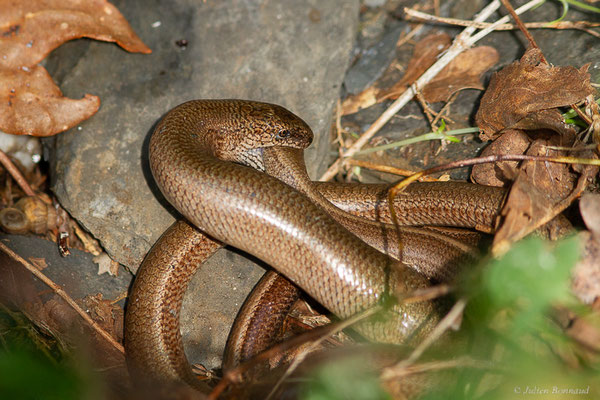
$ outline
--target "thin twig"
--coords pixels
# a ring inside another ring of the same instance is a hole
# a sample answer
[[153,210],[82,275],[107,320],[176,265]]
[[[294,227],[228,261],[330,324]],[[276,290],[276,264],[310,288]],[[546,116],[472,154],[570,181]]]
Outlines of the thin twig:
[[[455,101],[458,96],[459,92],[458,90],[451,95],[449,99],[444,105],[441,110],[437,113],[431,125],[436,127],[439,120],[443,118],[446,122],[446,124],[456,122],[449,116],[450,112],[449,109]],[[446,142],[441,142],[444,143]]]
[[336,116],[335,120],[336,132],[337,139],[336,140],[339,145],[339,153],[342,154],[342,149],[344,148],[345,144],[344,142],[342,133],[343,129],[341,123],[341,113],[342,115],[341,108],[342,108],[340,99],[338,99],[336,103]]
[[301,353],[296,356],[286,370],[284,374],[280,377],[275,385],[270,392],[266,399],[269,400],[275,395],[276,391],[286,379],[290,376],[312,351],[318,347],[321,343],[329,337],[352,325],[369,317],[380,311],[383,308],[379,306],[377,307],[373,307],[357,314],[354,316],[336,325],[335,329],[331,331],[326,335],[323,335],[319,337],[313,342]]
[[398,48],[413,38],[413,37],[426,25],[422,23],[420,24],[419,24],[415,27],[407,34],[404,36],[400,37],[396,44],[396,48]]
[[391,367],[386,368],[382,371],[381,378],[384,380],[389,380],[396,376],[398,370],[405,369],[416,361],[424,352],[428,348],[444,333],[450,328],[461,315],[467,303],[465,299],[459,299],[448,313],[438,324],[427,338],[417,346],[408,358]]
[[[442,23],[450,25],[461,26],[465,27],[470,26],[480,29],[488,28],[493,23],[483,22],[479,22],[454,18],[440,17],[411,9],[405,9],[406,16],[410,19]],[[587,21],[562,21],[558,22],[528,22],[523,25],[529,29],[557,29],[562,30],[573,29],[586,31],[590,28],[600,27],[600,23]],[[496,26],[494,30],[499,31],[514,30],[519,29],[516,24],[508,23],[504,23]],[[592,31],[595,36],[599,34]]]
[[24,259],[5,245],[0,242],[0,250],[23,265],[28,271],[47,285],[60,297],[76,311],[96,332],[104,338],[118,351],[124,355],[124,347],[119,343],[107,332],[98,325],[63,289],[47,277],[33,265]]
[[[514,9],[508,0],[500,0],[504,6],[508,11],[521,31],[526,37],[529,43],[530,47],[534,48],[539,49],[539,47],[533,37],[528,30],[524,25],[522,21],[516,13]],[[548,63],[544,55],[540,51],[541,59],[545,64],[549,64]]]
[[[503,16],[503,17],[491,24],[490,25],[471,37],[470,40],[474,43],[478,41],[496,29],[496,27],[509,21],[511,17],[507,16]],[[518,16],[529,10],[545,2],[545,0],[533,0],[520,7],[515,11]]]
[[0,150],[0,162],[18,184],[22,189],[26,195],[32,197],[36,195],[32,188],[24,177],[19,170],[10,159],[4,152]]
[[446,295],[452,292],[454,288],[446,284],[439,284],[437,285],[428,287],[421,289],[416,290],[408,297],[403,298],[402,301],[405,304],[415,303],[420,302],[432,300]]
[[403,180],[390,189],[389,196],[392,199],[407,186],[411,183],[420,179],[425,176],[452,169],[487,163],[509,161],[546,161],[563,164],[576,164],[600,166],[600,159],[586,159],[574,157],[560,156],[538,156],[519,154],[498,154],[483,157],[473,158],[455,161],[421,171]]
[[375,306],[357,314],[349,318],[332,324],[316,328],[312,330],[278,344],[259,354],[231,370],[226,372],[220,382],[214,388],[207,398],[210,400],[216,400],[227,387],[230,383],[239,381],[239,377],[258,363],[269,359],[275,355],[280,354],[286,350],[312,341],[318,344],[340,331],[382,310],[382,306]]
[[397,367],[391,367],[387,373],[386,377],[381,379],[389,380],[401,378],[412,375],[431,371],[435,371],[454,368],[473,368],[491,370],[496,370],[499,368],[494,363],[486,360],[480,360],[474,359],[468,356],[464,356],[453,360],[435,361],[396,368]]
[[[415,93],[413,87],[411,86],[389,106],[387,110],[378,118],[348,150],[344,152],[343,157],[338,158],[328,170],[321,176],[319,180],[326,181],[334,177],[337,173],[342,165],[343,159],[351,156],[359,150],[405,105],[414,97]],[[465,28],[455,39],[452,45],[443,56],[415,81],[414,86],[418,88],[422,88],[430,81],[452,60],[459,54],[470,47],[477,41],[492,31],[495,25],[508,21],[508,17],[503,17],[494,24],[475,35],[471,36],[477,28],[471,27]],[[501,2],[494,0],[487,6],[475,17],[475,21],[481,22],[486,20],[489,16],[499,8]],[[533,0],[519,8],[516,12],[520,14],[540,3],[545,0]]]
[[[379,164],[361,160],[351,159],[348,160],[348,164],[376,171],[388,173],[401,176],[409,176],[414,174],[416,172],[412,171]],[[423,177],[418,181],[433,182],[439,181],[437,179],[433,178],[425,176],[427,177]]]
[[429,105],[423,96],[421,91],[415,89],[415,98],[420,104],[432,130],[433,131],[437,131],[438,127],[434,125],[434,119],[438,116],[435,112]]

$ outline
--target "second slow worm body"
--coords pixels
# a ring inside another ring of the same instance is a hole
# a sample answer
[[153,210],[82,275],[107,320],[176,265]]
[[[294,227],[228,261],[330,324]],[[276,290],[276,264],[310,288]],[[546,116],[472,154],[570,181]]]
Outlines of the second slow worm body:
[[[418,272],[374,249],[342,226],[352,229],[352,223],[337,222],[308,196],[324,196],[343,209],[373,219],[378,224],[388,223],[385,211],[372,201],[383,188],[377,185],[361,195],[365,188],[321,184],[311,188],[305,181],[296,182],[298,191],[285,183],[260,171],[267,170],[294,185],[294,177],[269,167],[272,154],[283,148],[295,153],[309,145],[313,134],[304,122],[283,108],[269,104],[236,100],[202,100],[185,103],[170,111],[157,126],[150,142],[150,164],[154,177],[166,198],[203,234],[184,222],[176,222],[156,244],[146,258],[136,277],[127,307],[125,341],[128,366],[134,376],[169,381],[184,381],[197,386],[184,354],[179,331],[179,312],[187,284],[200,262],[225,243],[243,250],[261,259],[282,273],[339,317],[344,318],[377,304],[386,296],[401,296],[429,284],[429,280]],[[440,225],[476,226],[490,224],[499,209],[504,193],[502,189],[478,187],[476,194],[465,197],[460,186],[439,187],[446,193],[438,196],[433,186],[419,193],[419,189],[409,188],[408,197],[417,203],[408,206],[407,223],[425,224],[418,216],[424,206],[428,208],[427,215],[435,214]],[[366,337],[373,340],[397,343],[418,339],[432,327],[441,316],[442,307],[434,301],[394,305],[384,312],[384,318],[367,321],[356,328]],[[443,240],[443,235],[415,231],[419,239],[413,239],[417,257],[438,244],[432,238]],[[359,191],[354,203],[346,201],[348,191]],[[353,207],[362,200],[366,204],[357,211]],[[465,204],[453,206],[452,197]],[[402,217],[402,199],[397,206]],[[474,212],[456,211],[463,207]]]

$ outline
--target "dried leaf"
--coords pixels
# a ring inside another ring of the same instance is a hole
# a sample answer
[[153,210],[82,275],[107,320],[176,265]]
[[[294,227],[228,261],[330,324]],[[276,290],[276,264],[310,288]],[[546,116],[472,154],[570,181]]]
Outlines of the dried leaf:
[[342,104],[342,115],[347,115],[355,113],[361,110],[369,107],[377,103],[376,95],[380,90],[372,86],[355,95],[349,96]]
[[99,108],[100,102],[98,96],[86,95],[83,99],[77,100],[62,97],[62,93],[44,68],[40,66],[35,66],[26,71],[21,69],[15,70],[0,69],[0,129],[7,133],[16,134],[27,134],[37,136],[50,136],[70,128],[93,115]]
[[6,68],[32,67],[46,57],[52,50],[69,40],[84,37],[105,41],[116,42],[125,49],[131,52],[139,52],[147,54],[152,52],[133,31],[118,9],[105,0],[89,0],[85,1],[73,0],[0,0],[0,56],[0,65]]
[[45,258],[33,257],[29,257],[28,259],[37,269],[41,271],[47,268],[49,266],[48,265]]
[[407,66],[406,72],[400,81],[390,88],[386,90],[382,90],[379,94],[377,100],[380,102],[387,99],[396,99],[426,71],[430,67],[437,61],[438,56],[450,46],[451,42],[450,36],[444,33],[438,34],[434,33],[427,36],[417,43],[412,57]]
[[82,299],[88,313],[96,323],[118,340],[121,341],[123,329],[122,330],[123,311],[120,307],[113,304],[108,300],[103,300],[103,294],[99,293],[95,295],[89,295]]
[[[502,187],[512,182],[517,175],[518,162],[514,161],[504,161],[506,162],[490,163],[475,165],[472,170],[471,178],[474,182],[482,185]],[[531,144],[529,137],[522,130],[509,130],[504,132],[501,136],[492,142],[482,150],[481,157],[506,154],[524,154]]]
[[579,235],[584,245],[582,260],[574,268],[572,285],[574,293],[583,303],[590,304],[600,298],[600,194],[595,194],[587,193],[581,197],[579,206],[582,218],[589,232],[585,231],[580,233]]
[[[483,46],[465,51],[448,64],[433,80],[422,89],[425,99],[430,102],[447,101],[451,95],[461,90],[470,88],[483,90],[480,80],[481,75],[497,62],[499,57],[497,52],[493,47]],[[451,38],[446,34],[431,34],[417,43],[413,56],[409,62],[404,76],[390,88],[382,89],[371,87],[356,95],[348,97],[342,104],[342,115],[348,115],[389,99],[396,99],[430,67],[437,61],[438,56],[450,46]]]
[[572,140],[576,132],[573,126],[565,123],[561,113],[558,109],[554,108],[555,109],[549,109],[532,112],[519,121],[512,127],[513,129],[534,130],[544,129],[554,131],[567,138],[567,140]]
[[[504,251],[511,242],[517,241],[553,219],[559,214],[579,196],[585,188],[589,179],[597,173],[597,167],[588,166],[581,175],[571,171],[568,165],[552,163],[527,162],[521,167],[501,212],[503,223],[496,233],[493,245],[493,252],[500,253]],[[564,155],[554,150],[547,150],[548,143],[538,139],[532,145],[526,154],[533,155]],[[554,223],[560,225],[548,227],[552,230],[556,230],[555,235],[562,236],[568,228],[560,226],[562,220],[555,220]]]
[[[539,49],[529,48],[520,61],[511,64],[494,75],[481,101],[481,105],[476,116],[476,122],[479,128],[483,131],[482,140],[491,140],[497,137],[499,132],[505,129],[516,127],[518,123],[531,114],[550,109],[577,103],[593,92],[590,82],[590,77],[587,72],[588,66],[577,69],[571,66],[561,67],[553,67],[541,62],[541,53]],[[532,125],[530,120],[526,122],[529,129],[538,129],[542,126]],[[533,120],[540,120],[540,117],[532,117]]]
[[386,89],[382,89],[371,87],[356,95],[348,97],[342,104],[342,115],[348,115],[381,102],[389,98],[393,99],[398,97],[410,85],[437,60],[438,55],[450,46],[451,40],[449,35],[444,33],[440,34],[430,34],[416,44],[413,55],[407,67],[406,72],[400,80],[390,88]]
[[125,19],[113,5],[104,0],[79,1],[75,0],[0,0],[0,73],[0,130],[13,134],[27,134],[37,136],[50,136],[68,129],[93,115],[99,108],[99,98],[86,94],[83,99],[76,100],[65,98],[43,67],[37,65],[48,53],[66,41],[77,38],[84,37],[107,41],[116,42],[128,51],[146,53],[152,52],[135,34]]
[[94,263],[98,264],[98,275],[102,275],[103,273],[107,273],[112,276],[118,276],[119,263],[116,262],[109,257],[107,253],[101,253],[101,254],[93,258]]
[[483,90],[484,88],[480,81],[481,75],[498,62],[499,57],[498,53],[493,47],[485,46],[470,49],[462,53],[448,64],[436,77],[423,88],[422,93],[426,101],[433,103],[442,101],[447,102],[453,94],[464,89],[476,89]]

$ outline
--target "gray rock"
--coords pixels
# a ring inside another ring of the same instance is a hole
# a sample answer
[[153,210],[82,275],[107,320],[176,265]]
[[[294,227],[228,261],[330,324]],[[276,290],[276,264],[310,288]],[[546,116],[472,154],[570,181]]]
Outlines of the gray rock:
[[[287,1],[263,3],[257,0],[206,2],[187,0],[162,1],[154,0],[113,1],[146,44],[154,51],[151,55],[129,54],[113,44],[83,40],[62,46],[48,59],[47,66],[67,96],[77,98],[88,92],[100,96],[102,103],[99,113],[76,128],[45,141],[46,147],[52,151],[52,188],[63,206],[98,239],[112,258],[135,271],[150,247],[178,214],[169,207],[154,184],[147,163],[147,142],[154,125],[169,109],[185,101],[200,98],[244,98],[281,104],[305,119],[315,132],[315,142],[306,156],[312,177],[323,171],[327,163],[330,121],[349,56],[357,23],[358,1],[313,0],[305,2]],[[216,276],[210,279],[223,287],[212,287],[220,296],[218,302],[240,303],[263,269],[245,259],[226,253],[212,259],[205,269]],[[212,338],[211,349],[221,349],[192,359],[215,367],[235,312],[215,311],[210,327],[217,335]],[[228,300],[231,279],[236,279],[239,296]],[[187,41],[185,49],[175,43],[183,39]],[[200,336],[188,341],[201,342]]]
[[[59,71],[61,87],[67,95],[78,97],[85,93],[99,95],[102,101],[101,110],[74,130],[56,136],[52,187],[62,204],[97,238],[114,259],[135,270],[150,246],[174,218],[156,198],[160,198],[147,167],[145,141],[160,117],[175,105],[194,98],[244,98],[279,103],[304,118],[315,131],[316,141],[307,153],[307,162],[314,177],[326,165],[329,137],[328,132],[333,108],[348,59],[357,20],[357,1],[274,2],[265,7],[260,1],[222,2],[200,2],[189,0],[168,1],[121,1],[116,4],[154,53],[150,55],[130,54],[111,44],[87,40],[76,62],[61,61],[70,71]],[[174,43],[182,38],[188,41],[185,50]],[[62,51],[54,57],[70,57]]]
[[[101,294],[105,300],[113,300],[119,298],[131,283],[131,275],[122,273],[117,276],[111,276],[106,273],[98,276],[98,266],[94,263],[92,254],[75,249],[70,249],[72,254],[68,257],[60,257],[58,250],[58,245],[54,242],[33,236],[17,235],[11,235],[0,232],[0,239],[2,243],[26,260],[38,259],[44,261],[43,274],[53,282],[64,289],[69,296],[79,302],[86,296]],[[119,301],[118,305],[123,305],[124,301]]]
[[[188,359],[195,363],[200,363],[209,368],[219,368],[227,336],[234,317],[247,296],[249,284],[258,280],[264,271],[253,262],[233,251],[222,251],[216,253],[205,266],[196,273],[190,282],[185,296],[180,319],[182,336]],[[60,257],[56,243],[33,236],[9,235],[0,232],[0,239],[8,247],[26,260],[37,258],[45,261],[47,266],[42,272],[53,282],[64,289],[69,296],[79,302],[86,296],[101,294],[105,300],[110,301],[121,297],[131,285],[132,274],[120,273],[117,277],[106,274],[98,275],[98,267],[90,253],[72,249],[70,257]],[[2,268],[8,268],[8,261],[0,265],[0,288],[6,292],[16,282],[21,283],[20,278],[11,279],[3,282],[2,278],[13,276]],[[117,326],[123,326],[122,315],[115,315]],[[47,287],[40,289],[34,293],[47,293]],[[119,300],[118,305],[123,307],[125,302]],[[17,299],[9,299],[17,304]]]
[[372,46],[364,50],[360,59],[349,70],[344,80],[344,84],[346,89],[349,93],[356,94],[370,86],[382,75],[396,55],[394,50],[397,42],[402,31],[404,24],[399,24],[401,25],[389,30],[382,39]]
[[384,5],[386,5],[385,4],[387,0],[364,0],[364,2],[365,6],[370,7],[380,7]]

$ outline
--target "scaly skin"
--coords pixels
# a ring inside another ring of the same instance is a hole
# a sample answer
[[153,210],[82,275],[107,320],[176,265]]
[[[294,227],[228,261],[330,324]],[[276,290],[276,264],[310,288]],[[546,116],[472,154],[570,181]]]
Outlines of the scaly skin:
[[[197,387],[184,354],[179,331],[179,312],[187,284],[201,261],[224,243],[236,247],[261,259],[291,280],[339,317],[345,318],[378,304],[384,296],[401,296],[428,285],[430,280],[413,269],[374,249],[349,231],[355,222],[344,222],[343,213],[334,218],[322,208],[323,203],[303,172],[287,181],[299,190],[259,171],[273,172],[269,157],[283,149],[296,154],[311,143],[313,133],[303,121],[279,106],[239,100],[200,100],[182,104],[169,112],[157,126],[150,142],[150,164],[155,180],[168,201],[202,233],[183,222],[178,222],[157,242],[140,267],[129,299],[126,317],[125,346],[129,369],[137,379],[157,379],[163,381],[185,381]],[[362,323],[356,328],[368,339],[389,343],[404,343],[417,340],[434,326],[443,311],[437,302],[424,302],[392,306],[384,312],[384,317]],[[447,249],[443,235],[408,229],[406,239],[416,244],[418,256]],[[426,203],[441,203],[434,190]],[[320,184],[326,197],[336,189]],[[378,234],[375,228],[366,230],[368,237]],[[448,224],[454,219],[450,205]],[[471,201],[475,204],[482,199],[474,197]],[[278,174],[285,180],[285,171]],[[300,171],[296,164],[289,167]],[[488,213],[498,213],[495,208]]]

